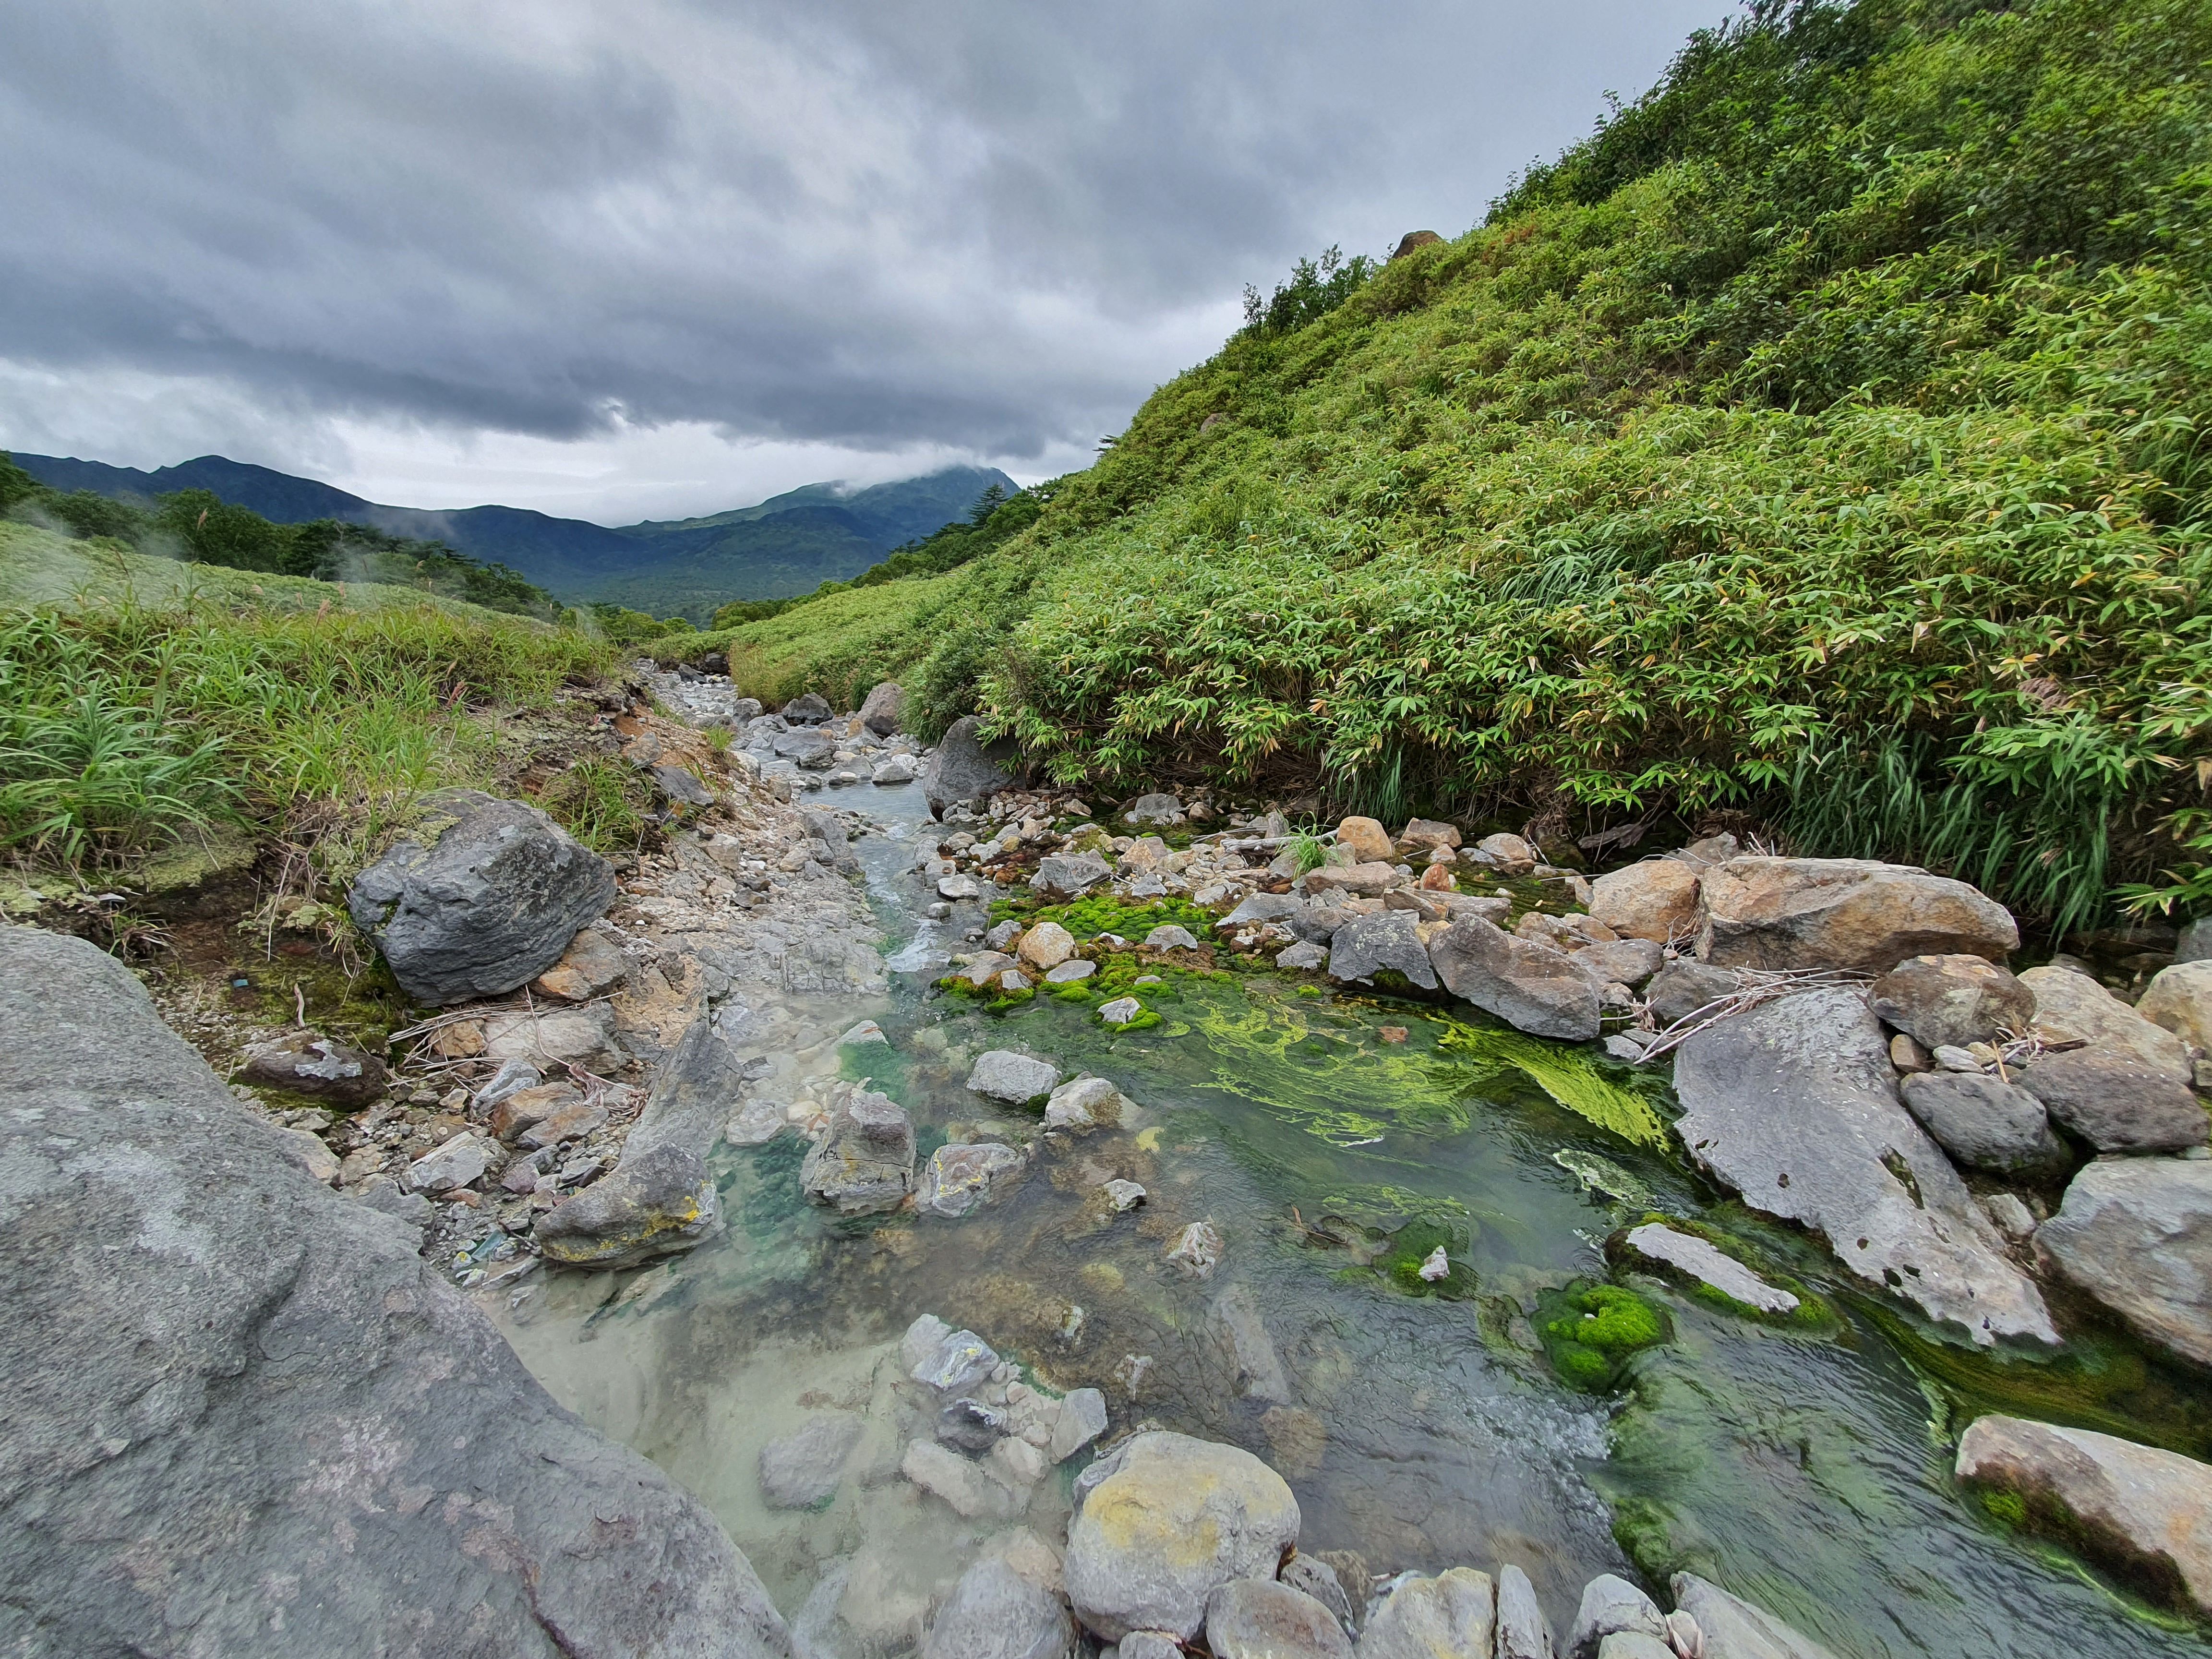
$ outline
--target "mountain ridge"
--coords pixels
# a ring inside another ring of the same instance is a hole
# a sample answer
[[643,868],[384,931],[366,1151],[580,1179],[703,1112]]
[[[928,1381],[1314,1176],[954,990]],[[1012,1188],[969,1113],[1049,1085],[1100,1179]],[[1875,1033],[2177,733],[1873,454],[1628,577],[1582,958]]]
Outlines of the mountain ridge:
[[493,503],[454,509],[412,508],[374,502],[325,483],[212,454],[149,471],[95,461],[16,452],[15,464],[50,487],[127,499],[199,488],[280,524],[333,518],[415,539],[442,541],[475,559],[503,563],[565,599],[617,603],[641,610],[703,620],[718,605],[733,599],[784,598],[859,574],[896,548],[963,517],[994,483],[1012,491],[1013,481],[998,469],[956,465],[904,480],[848,490],[835,483],[809,483],[763,501],[700,518],[610,526]]

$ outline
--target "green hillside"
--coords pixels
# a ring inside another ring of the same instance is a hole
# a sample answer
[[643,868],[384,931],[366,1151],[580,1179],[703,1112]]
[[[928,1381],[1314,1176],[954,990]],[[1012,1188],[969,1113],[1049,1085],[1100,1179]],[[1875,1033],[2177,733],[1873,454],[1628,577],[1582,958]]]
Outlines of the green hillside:
[[1807,851],[1888,854],[1955,871],[2060,926],[2106,913],[2128,883],[2212,908],[2204,423],[2212,417],[2212,312],[2206,285],[2212,7],[2196,0],[1881,0],[1784,6],[1768,0],[1741,23],[1693,38],[1661,85],[1555,163],[1530,169],[1474,231],[1346,280],[1306,266],[1218,356],[1161,389],[1092,471],[1065,481],[1033,527],[966,568],[747,623],[732,643],[758,679],[903,672],[932,720],[978,708],[1057,776],[1116,785],[1206,774],[1321,791],[1333,805],[1528,820],[1578,836],[1628,820],[1737,813]]

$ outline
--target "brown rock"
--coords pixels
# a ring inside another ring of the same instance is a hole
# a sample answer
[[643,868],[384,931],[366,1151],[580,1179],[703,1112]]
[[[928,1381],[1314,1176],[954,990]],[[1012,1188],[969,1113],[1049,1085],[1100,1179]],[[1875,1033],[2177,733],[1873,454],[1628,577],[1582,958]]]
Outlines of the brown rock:
[[2002,957],[2019,946],[2018,929],[2007,910],[1968,884],[1914,868],[1867,860],[1741,856],[1708,871],[1700,878],[1704,919],[1697,954],[1713,965],[1770,969],[1846,969],[1885,973],[1908,957],[1935,953]]
[[380,1096],[386,1079],[382,1061],[360,1049],[303,1030],[254,1051],[238,1074],[246,1082],[282,1090],[346,1108],[358,1107]]
[[1358,862],[1394,862],[1396,849],[1382,824],[1371,817],[1354,816],[1343,818],[1338,827],[1338,845],[1347,850]]
[[1378,861],[1369,861],[1348,866],[1326,866],[1309,872],[1303,881],[1309,892],[1341,891],[1369,896],[1379,896],[1401,880],[1393,865]]
[[2029,969],[2018,977],[2036,998],[2033,1024],[2046,1042],[2087,1043],[2123,1050],[2176,1083],[2189,1084],[2192,1074],[2186,1048],[2179,1036],[2121,1001],[2086,974],[2053,964]]
[[483,1055],[485,1047],[485,1033],[481,1021],[463,1020],[441,1027],[432,1035],[429,1044],[432,1054],[440,1059],[453,1060],[471,1059]]
[[1462,842],[1462,832],[1451,823],[1416,817],[1410,820],[1398,840],[1402,842],[1419,847],[1432,848],[1457,848]]
[[1961,1438],[1955,1466],[1961,1481],[2012,1492],[2025,1500],[2028,1526],[2059,1537],[2138,1583],[2160,1602],[2187,1611],[2212,1614],[2212,1468],[2187,1456],[2096,1432],[2001,1416],[1984,1416]]
[[1431,863],[1423,873],[1419,885],[1426,891],[1450,893],[1457,890],[1455,878],[1447,866]]
[[2135,1007],[2141,1017],[2175,1034],[2182,1042],[2199,1050],[2212,1051],[2212,960],[2197,960],[2170,965],[2156,974]]
[[1597,878],[1593,883],[1589,913],[1620,936],[1649,939],[1663,945],[1672,938],[1690,936],[1696,925],[1700,884],[1697,872],[1676,859],[1652,859]]
[[1978,956],[1954,954],[1912,957],[1875,981],[1870,990],[1869,1005],[1878,1018],[1930,1048],[1996,1040],[2001,1035],[2021,1036],[2029,1029],[2035,1010],[2035,994],[2008,970]]
[[1522,873],[1533,869],[1539,858],[1538,850],[1522,837],[1507,833],[1500,833],[1484,837],[1477,844],[1475,851],[1484,854],[1498,866],[1510,872]]
[[503,1097],[492,1108],[488,1124],[490,1132],[501,1141],[511,1145],[526,1129],[582,1099],[579,1091],[565,1082],[556,1082],[516,1091]]
[[1420,230],[1406,234],[1390,256],[1392,259],[1401,258],[1421,247],[1440,244],[1445,240],[1434,231]]
[[596,931],[586,930],[577,934],[559,962],[542,974],[531,988],[536,993],[563,1002],[581,1003],[606,994],[622,982],[628,974],[628,959],[612,942]]
[[559,1109],[523,1129],[516,1138],[516,1146],[526,1151],[534,1151],[580,1139],[604,1127],[608,1120],[605,1106],[580,1101]]

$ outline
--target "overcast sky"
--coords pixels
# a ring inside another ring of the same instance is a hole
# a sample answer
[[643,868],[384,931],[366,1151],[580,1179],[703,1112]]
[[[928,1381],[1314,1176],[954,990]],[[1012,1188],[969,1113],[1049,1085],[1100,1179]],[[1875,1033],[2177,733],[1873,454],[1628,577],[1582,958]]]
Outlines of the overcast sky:
[[1161,380],[1211,353],[1238,321],[1238,295],[1329,244],[1380,255],[1407,229],[1466,230],[1516,168],[1589,132],[1610,88],[1631,97],[1653,82],[1689,31],[1729,15],[1729,0],[1121,1],[1117,5],[837,0],[0,0],[0,446],[150,467],[211,452],[327,479],[377,500],[429,507],[500,501],[611,523],[717,510],[820,477],[874,481],[972,458],[1030,480],[1081,465]]

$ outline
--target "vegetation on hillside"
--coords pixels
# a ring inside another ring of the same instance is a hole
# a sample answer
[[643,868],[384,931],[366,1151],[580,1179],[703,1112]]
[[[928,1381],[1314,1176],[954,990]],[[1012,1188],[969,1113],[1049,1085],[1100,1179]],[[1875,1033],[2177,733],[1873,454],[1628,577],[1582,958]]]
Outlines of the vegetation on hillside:
[[482,562],[438,542],[405,539],[363,526],[326,519],[296,525],[274,523],[246,507],[227,503],[209,489],[188,489],[157,496],[150,506],[82,490],[64,493],[40,483],[0,453],[0,517],[46,527],[76,540],[106,540],[137,551],[262,574],[405,586],[501,611],[550,618],[559,610],[550,596],[503,564]]
[[951,574],[888,584],[862,613],[830,600],[737,630],[755,672],[901,672],[928,718],[977,708],[1058,777],[1116,784],[1206,771],[1376,811],[1535,820],[1553,835],[1732,811],[1772,823],[1804,851],[1897,856],[1959,872],[2062,930],[2106,913],[2116,896],[2212,909],[2212,663],[2204,600],[2212,307],[2206,283],[2212,10],[2200,0],[1760,0],[1741,21],[1695,36],[1661,85],[1554,163],[1531,168],[1472,233],[1393,261],[1307,319],[1256,318],[1213,359],[1161,388],[1091,471],[1064,480],[1030,530]]

